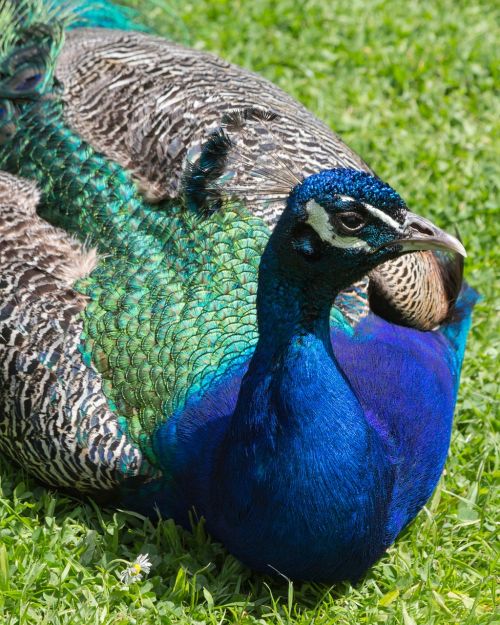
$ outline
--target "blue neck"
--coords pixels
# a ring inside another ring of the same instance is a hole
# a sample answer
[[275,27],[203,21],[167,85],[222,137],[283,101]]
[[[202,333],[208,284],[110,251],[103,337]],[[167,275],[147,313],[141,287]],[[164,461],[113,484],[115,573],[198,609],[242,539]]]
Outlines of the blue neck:
[[[385,504],[377,493],[390,493],[390,478],[379,442],[366,421],[361,406],[333,356],[329,331],[329,313],[335,292],[321,293],[312,276],[299,276],[295,280],[279,268],[278,255],[273,245],[268,245],[261,264],[257,307],[260,338],[239,392],[238,400],[223,442],[215,456],[209,498],[210,529],[217,536],[223,536],[229,549],[256,568],[263,568],[262,557],[282,572],[303,570],[304,577],[313,576],[316,568],[335,576],[335,567],[356,571],[366,566],[366,560],[379,556],[383,543],[381,518],[385,515]],[[376,466],[380,469],[367,476],[365,466]],[[362,538],[365,534],[372,546],[368,548]],[[364,542],[363,551],[355,557]],[[346,484],[346,471],[351,477]]]
[[281,268],[279,254],[272,243],[272,238],[265,251],[260,264],[257,300],[257,318],[259,334],[259,342],[252,362],[260,361],[284,350],[292,341],[301,336],[314,335],[322,342],[333,358],[329,336],[329,317],[334,298],[338,291],[333,284],[326,292],[324,281],[313,275],[286,275],[286,271]]
[[[282,384],[287,371],[287,363],[296,363],[320,356],[321,361],[335,368],[334,358],[330,340],[329,325],[329,314],[334,295],[331,300],[314,287],[314,279],[303,276],[295,279],[281,271],[279,257],[271,240],[261,259],[257,300],[257,315],[259,338],[256,348],[240,390],[237,406],[232,421],[232,427],[236,431],[252,424],[252,428],[260,422],[265,432],[273,427],[272,416],[288,421],[294,417],[294,411],[276,412],[272,405],[275,397],[275,392],[270,392],[270,387]],[[308,297],[308,291],[319,291],[322,297]],[[300,374],[296,372],[295,384],[300,383]]]

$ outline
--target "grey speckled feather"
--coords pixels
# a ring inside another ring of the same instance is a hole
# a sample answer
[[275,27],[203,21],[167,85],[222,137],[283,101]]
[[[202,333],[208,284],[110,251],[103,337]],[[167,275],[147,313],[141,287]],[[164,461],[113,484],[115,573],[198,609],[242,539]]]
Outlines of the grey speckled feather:
[[80,314],[86,304],[86,298],[71,288],[74,282],[90,272],[97,265],[95,251],[86,249],[63,230],[52,227],[35,214],[39,195],[34,183],[0,172],[0,342],[0,450],[21,462],[46,483],[87,491],[111,489],[126,476],[137,476],[145,466],[141,452],[120,429],[116,416],[110,409],[101,387],[101,376],[95,369],[84,364],[79,349],[83,324]]
[[[307,175],[326,168],[347,167],[370,171],[367,165],[328,128],[295,100],[262,77],[224,61],[214,55],[186,48],[157,37],[135,32],[98,29],[77,29],[67,33],[67,39],[57,63],[56,76],[64,85],[65,114],[69,125],[96,148],[128,169],[148,199],[155,201],[178,194],[186,157],[189,151],[196,153],[211,131],[220,125],[223,114],[241,108],[255,107],[280,112],[281,121],[276,129],[281,138],[283,158],[292,159],[295,172]],[[276,217],[267,216],[268,222],[275,223]]]
[[[270,82],[251,72],[233,65],[212,54],[185,48],[161,38],[137,32],[81,28],[69,32],[56,68],[56,76],[62,83],[67,123],[96,149],[125,167],[149,200],[156,201],[178,195],[187,163],[196,159],[210,132],[219,127],[224,114],[237,109],[258,108],[279,114],[272,124],[273,146],[257,141],[259,149],[265,144],[274,163],[274,178],[263,176],[256,182],[256,162],[240,168],[231,183],[252,212],[273,226],[283,209],[282,199],[292,187],[289,175],[277,180],[280,172],[291,172],[299,178],[326,169],[342,167],[371,171],[364,161],[342,142],[339,137],[295,100]],[[441,281],[448,279],[438,267],[439,263],[431,252],[419,252],[400,259],[397,267],[389,263],[376,269],[371,277],[374,288],[394,320],[428,330],[440,323],[448,314],[451,302]],[[353,298],[357,301],[356,317],[368,311],[367,288],[368,280],[364,280],[347,293],[340,295],[336,303],[342,310],[353,313]],[[404,279],[410,273],[415,278],[411,282]],[[260,150],[253,149],[253,158]]]

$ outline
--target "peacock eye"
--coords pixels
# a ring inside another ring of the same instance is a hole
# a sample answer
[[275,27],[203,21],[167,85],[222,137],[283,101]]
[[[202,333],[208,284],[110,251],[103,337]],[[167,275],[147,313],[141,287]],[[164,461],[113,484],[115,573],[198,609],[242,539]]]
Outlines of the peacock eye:
[[340,213],[336,215],[337,229],[345,234],[350,234],[358,231],[367,223],[364,217],[358,213],[353,211],[345,211],[347,212]]
[[19,73],[16,77],[16,83],[14,87],[14,91],[18,93],[27,92],[31,91],[37,87],[41,81],[43,77],[43,72],[29,68]]

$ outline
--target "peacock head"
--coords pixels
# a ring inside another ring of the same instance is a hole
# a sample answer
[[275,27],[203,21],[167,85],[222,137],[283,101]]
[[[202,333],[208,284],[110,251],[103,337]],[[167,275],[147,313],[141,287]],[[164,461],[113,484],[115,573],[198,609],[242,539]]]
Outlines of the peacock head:
[[311,280],[316,275],[336,273],[334,283],[336,289],[345,288],[381,263],[406,253],[418,250],[444,250],[466,256],[465,249],[457,239],[438,228],[431,222],[409,211],[401,197],[388,185],[376,177],[364,172],[350,169],[334,169],[322,171],[306,178],[293,189],[288,198],[286,209],[283,213],[273,235],[275,248],[280,251],[280,257],[285,264],[292,264],[304,279]]

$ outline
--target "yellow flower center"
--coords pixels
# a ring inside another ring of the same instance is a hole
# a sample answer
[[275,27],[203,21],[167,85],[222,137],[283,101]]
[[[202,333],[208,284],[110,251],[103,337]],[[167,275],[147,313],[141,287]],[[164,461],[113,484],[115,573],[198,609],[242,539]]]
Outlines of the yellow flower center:
[[132,567],[134,571],[133,572],[134,575],[136,575],[140,574],[141,570],[141,565],[138,563],[134,563]]

